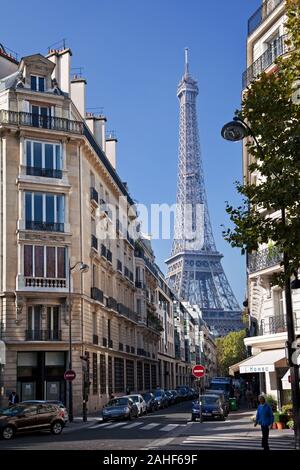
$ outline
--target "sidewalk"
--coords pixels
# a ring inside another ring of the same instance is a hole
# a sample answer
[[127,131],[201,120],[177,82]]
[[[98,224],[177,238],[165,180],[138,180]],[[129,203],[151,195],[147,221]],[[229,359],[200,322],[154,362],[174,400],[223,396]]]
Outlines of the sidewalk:
[[84,429],[89,427],[102,421],[102,418],[97,415],[87,416],[87,421],[85,422],[82,417],[74,417],[73,421],[72,423],[68,422],[65,427],[64,432],[70,432]]

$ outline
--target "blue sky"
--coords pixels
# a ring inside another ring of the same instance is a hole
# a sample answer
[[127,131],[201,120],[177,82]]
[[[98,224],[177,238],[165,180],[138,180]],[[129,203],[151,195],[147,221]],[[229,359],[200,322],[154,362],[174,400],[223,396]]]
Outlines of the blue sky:
[[[180,0],[88,0],[84,2],[76,0],[42,5],[40,1],[29,0],[24,8],[18,0],[11,0],[1,5],[1,18],[0,42],[23,56],[38,52],[45,54],[49,45],[65,37],[73,52],[72,67],[83,67],[83,73],[88,82],[87,107],[102,107],[108,120],[108,130],[114,130],[118,138],[118,170],[123,180],[128,182],[131,194],[139,203],[175,203],[176,197],[178,126],[178,101],[176,95],[176,88],[184,67],[184,48],[188,47],[190,51],[190,72],[198,81],[199,88],[198,105],[198,120],[209,207],[217,247],[224,255],[223,266],[238,300],[242,302],[245,295],[245,262],[238,249],[232,249],[222,238],[222,224],[228,225],[228,218],[225,212],[225,200],[237,204],[239,200],[235,192],[234,181],[240,179],[242,171],[241,146],[224,141],[220,136],[220,130],[223,124],[231,118],[235,109],[239,107],[241,92],[241,76],[246,64],[246,46],[247,20],[260,4],[262,0]],[[158,264],[165,271],[164,261],[170,254],[171,240],[153,241]]]

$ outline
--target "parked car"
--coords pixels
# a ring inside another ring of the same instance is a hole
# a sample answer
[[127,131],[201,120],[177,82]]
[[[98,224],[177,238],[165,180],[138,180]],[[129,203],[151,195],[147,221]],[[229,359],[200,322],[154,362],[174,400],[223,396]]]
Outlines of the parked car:
[[183,386],[178,386],[177,388],[176,386],[176,391],[177,391],[182,401],[183,400],[187,400],[188,398],[188,391],[187,387]]
[[218,395],[221,401],[223,409],[224,409],[225,415],[226,417],[229,413],[230,408],[229,405],[229,398],[227,395],[226,396],[222,390],[218,390],[207,389],[209,390],[205,390],[205,395],[211,394],[214,395]]
[[146,403],[147,408],[147,412],[152,412],[158,410],[158,404],[156,400],[155,399],[154,394],[150,392],[146,392],[141,394],[144,399]]
[[[200,397],[202,409],[202,419],[204,420],[209,418],[218,419],[224,421],[225,419],[225,415],[221,400],[218,395],[209,394],[207,395],[201,395]],[[197,418],[200,418],[200,409],[199,400],[193,402],[192,407],[192,418],[191,416],[192,421],[196,421]]]
[[135,403],[138,408],[139,414],[141,416],[147,413],[147,405],[142,395],[138,394],[132,394],[127,396]]
[[175,404],[175,398],[171,390],[166,390],[165,393],[168,401],[168,405],[172,405]]
[[6,408],[2,408],[0,411],[0,433],[1,437],[7,440],[12,438],[16,433],[30,431],[50,430],[52,434],[59,435],[62,431],[65,425],[63,413],[60,407],[54,404],[47,403],[29,404],[20,403]]
[[64,403],[58,400],[25,400],[27,401],[23,401],[20,403],[31,404],[47,404],[47,403],[51,404],[55,404],[59,406],[63,411],[64,415],[64,419],[65,423],[67,423],[69,419],[68,411]]
[[175,403],[178,403],[180,401],[180,397],[177,390],[171,389],[173,390],[170,390],[172,393],[174,397]]
[[159,407],[160,409],[168,407],[168,400],[164,390],[160,389],[159,389],[152,391],[153,394],[158,405],[158,409]]
[[111,399],[103,408],[102,413],[103,421],[125,419],[131,420],[133,418],[137,418],[139,413],[138,407],[131,398],[124,396],[126,397],[122,397]]

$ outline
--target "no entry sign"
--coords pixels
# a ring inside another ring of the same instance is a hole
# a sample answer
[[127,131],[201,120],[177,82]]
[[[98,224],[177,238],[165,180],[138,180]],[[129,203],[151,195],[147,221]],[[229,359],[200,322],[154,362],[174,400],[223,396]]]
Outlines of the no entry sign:
[[197,365],[193,367],[192,372],[192,373],[195,377],[200,378],[204,376],[205,374],[205,367],[201,365]]
[[66,381],[73,381],[75,379],[76,375],[75,371],[73,370],[67,370],[66,372],[65,370],[64,377]]

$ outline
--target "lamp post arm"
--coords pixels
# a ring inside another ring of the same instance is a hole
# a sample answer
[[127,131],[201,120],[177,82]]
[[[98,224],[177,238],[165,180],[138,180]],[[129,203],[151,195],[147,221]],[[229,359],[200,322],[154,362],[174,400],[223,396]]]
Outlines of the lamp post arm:
[[247,129],[249,134],[254,140],[261,156],[262,160],[266,159],[265,158],[265,155],[260,144],[259,143],[254,133],[251,128],[245,121],[240,118],[236,116],[236,117],[233,118],[234,121],[242,123],[246,128]]

